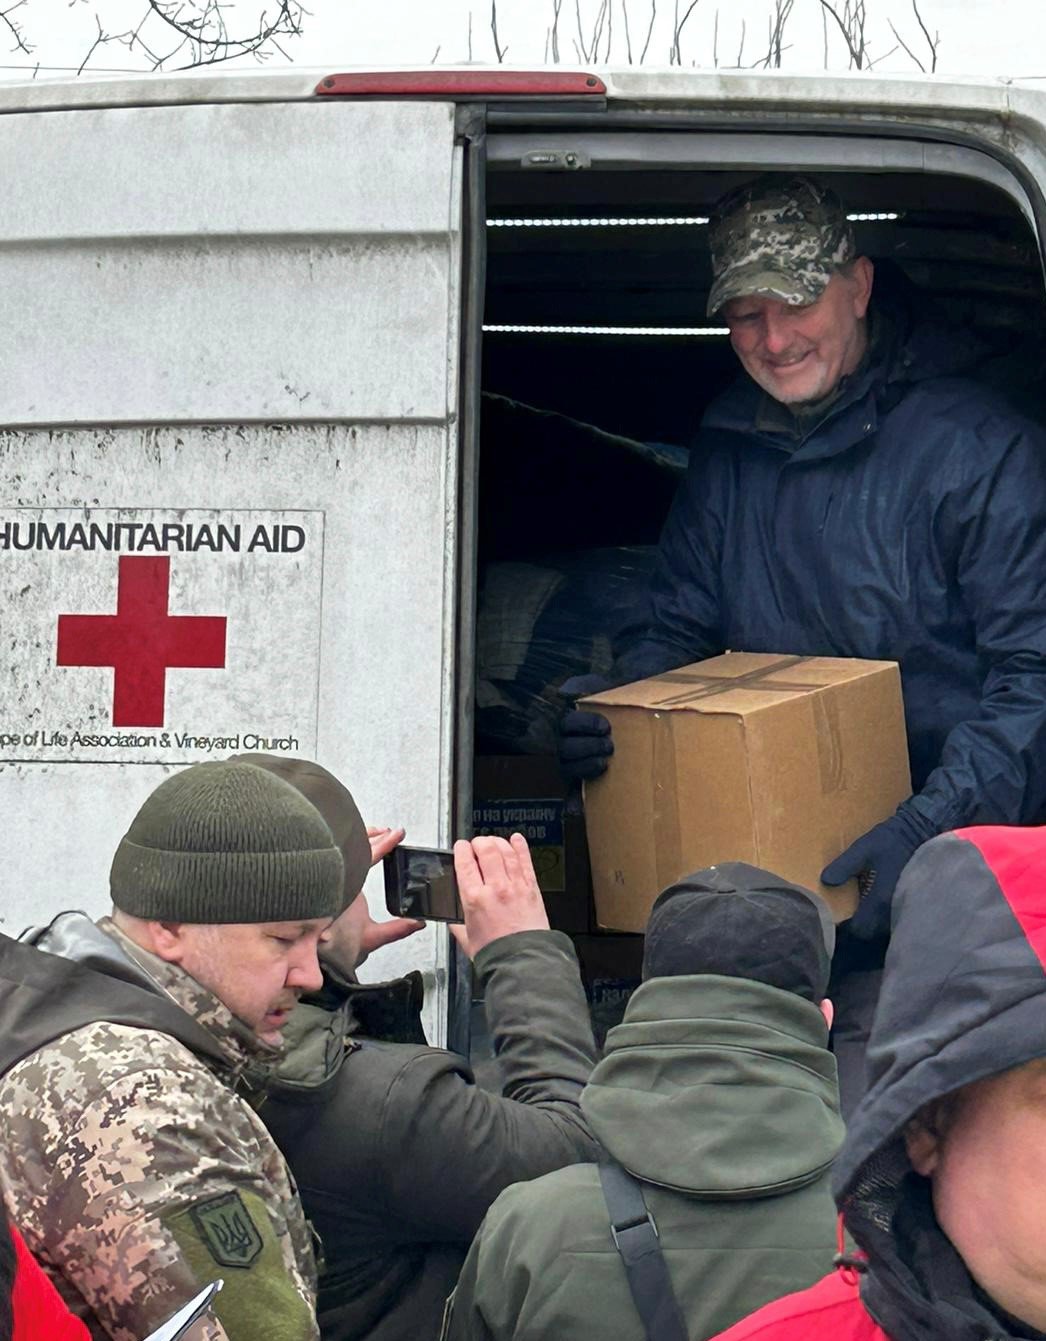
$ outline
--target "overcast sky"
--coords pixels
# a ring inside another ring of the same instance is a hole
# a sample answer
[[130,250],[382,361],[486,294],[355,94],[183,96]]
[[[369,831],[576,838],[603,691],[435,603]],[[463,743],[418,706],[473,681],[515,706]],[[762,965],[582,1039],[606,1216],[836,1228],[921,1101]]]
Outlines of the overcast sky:
[[[480,62],[494,59],[488,0],[305,0],[312,13],[304,19],[304,35],[283,42],[285,56],[273,51],[270,68],[292,63],[334,69],[350,66],[465,61],[469,54],[469,18],[472,14],[472,57]],[[1041,0],[918,0],[929,32],[940,34],[938,71],[954,74],[1046,75],[1046,42]],[[13,14],[5,0],[4,9],[21,24],[31,55],[14,49],[11,35],[0,48],[0,60],[9,67],[78,66],[98,33],[98,19],[106,32],[118,33],[134,26],[146,11],[146,0],[25,0]],[[766,51],[768,19],[774,0],[698,0],[684,29],[681,44],[683,64],[711,67],[716,49],[720,65],[752,64]],[[884,58],[878,68],[890,72],[914,71],[917,67],[898,45],[888,20],[922,61],[929,55],[913,13],[912,0],[867,0],[872,55]],[[510,64],[544,62],[554,0],[498,0],[500,41]],[[786,34],[785,66],[797,70],[822,69],[825,59],[820,0],[796,0]],[[611,63],[627,63],[625,11],[635,59],[646,41],[652,0],[612,0],[614,23]],[[600,0],[563,0],[559,50],[563,62],[577,62],[575,43],[590,48]],[[650,39],[647,63],[668,64],[675,10],[684,15],[691,0],[656,0],[657,17]],[[146,60],[111,42],[94,50],[88,69],[146,69]],[[251,30],[272,0],[237,0],[224,8],[230,30]],[[829,29],[829,66],[845,70],[847,53],[835,30]],[[160,51],[172,45],[155,16],[141,31]],[[18,68],[7,68],[5,78],[19,78]],[[606,58],[606,29],[599,58]]]

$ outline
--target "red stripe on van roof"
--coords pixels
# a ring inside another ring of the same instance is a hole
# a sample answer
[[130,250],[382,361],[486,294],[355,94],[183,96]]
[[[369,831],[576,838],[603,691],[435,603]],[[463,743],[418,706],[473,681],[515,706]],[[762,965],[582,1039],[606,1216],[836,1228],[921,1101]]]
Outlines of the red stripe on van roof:
[[386,72],[360,72],[333,74],[320,80],[315,89],[317,95],[368,96],[441,96],[445,97],[494,95],[539,96],[551,95],[566,96],[607,94],[606,84],[599,77],[585,72],[483,70],[434,70]]

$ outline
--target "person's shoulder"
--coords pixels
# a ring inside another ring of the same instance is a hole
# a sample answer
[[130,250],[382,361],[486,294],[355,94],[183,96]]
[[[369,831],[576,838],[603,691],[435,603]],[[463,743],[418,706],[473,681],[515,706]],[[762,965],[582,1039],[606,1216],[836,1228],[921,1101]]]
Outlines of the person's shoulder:
[[609,1234],[607,1212],[597,1165],[586,1163],[567,1166],[533,1179],[511,1185],[498,1196],[488,1212],[482,1233],[488,1241],[494,1237],[512,1245],[505,1251],[520,1252],[528,1244],[530,1254],[543,1249],[550,1259],[567,1250],[586,1252],[614,1251]]
[[1020,411],[1005,394],[969,378],[943,377],[912,385],[897,410],[908,421],[903,429],[900,421],[896,422],[904,452],[921,456],[925,468],[937,485],[963,491],[996,486],[1027,488],[1033,498],[1041,498],[1046,482],[1046,427]]
[[283,1055],[273,1071],[271,1089],[277,1093],[285,1089],[292,1091],[316,1091],[331,1084],[346,1056],[347,1015],[345,1005],[332,1009],[303,999],[295,1008],[285,1028]]
[[424,1044],[406,1043],[353,1037],[348,1043],[345,1064],[351,1068],[357,1078],[364,1073],[375,1077],[388,1076],[391,1080],[403,1072],[421,1069],[438,1071],[451,1070],[471,1075],[471,1069],[463,1057],[452,1051]]
[[[297,1082],[286,1066],[277,1071],[268,1089],[269,1101],[262,1111],[268,1126],[279,1131],[281,1141],[294,1144],[303,1139],[314,1140],[318,1129],[335,1133],[347,1122],[351,1123],[352,1139],[343,1143],[340,1158],[350,1149],[361,1159],[388,1143],[404,1140],[420,1121],[427,1125],[426,1110],[439,1094],[446,1105],[446,1087],[473,1087],[475,1080],[469,1063],[457,1053],[421,1044],[382,1041],[355,1037],[345,1040],[341,1064],[329,1074],[321,1086]],[[297,1128],[295,1114],[306,1107],[313,1113],[308,1129]]]
[[502,1207],[503,1213],[530,1213],[561,1197],[574,1195],[583,1197],[590,1192],[598,1192],[602,1197],[598,1165],[594,1163],[578,1163],[553,1170],[541,1176],[511,1185],[501,1193],[494,1204]]
[[394,1116],[396,1129],[417,1119],[416,1106],[432,1098],[434,1087],[475,1085],[474,1075],[467,1060],[452,1051],[419,1044],[353,1039],[333,1086],[358,1114],[357,1132],[362,1135],[369,1129],[368,1114],[378,1130],[387,1129],[389,1116]]
[[216,1090],[231,1093],[186,1046],[160,1031],[134,1028],[102,1021],[89,1024],[60,1036],[20,1061],[0,1080],[0,1108],[10,1128],[19,1130],[22,1139],[35,1147],[60,1146],[91,1110],[102,1110],[110,1117],[136,1109],[166,1111],[175,1106],[188,1126],[193,1112],[213,1109]]
[[765,1306],[717,1336],[713,1341],[890,1341],[872,1319],[861,1303],[858,1281],[836,1270],[808,1289],[788,1295]]
[[63,1084],[84,1095],[105,1089],[128,1074],[144,1071],[165,1071],[191,1074],[195,1077],[211,1074],[188,1047],[164,1032],[103,1021],[95,1021],[69,1031],[43,1045],[12,1066],[3,1079],[3,1090],[19,1085],[42,1083],[44,1087]]
[[901,405],[931,414],[940,422],[975,433],[980,437],[995,437],[1008,441],[1018,434],[1040,439],[1046,435],[1043,425],[1023,411],[1008,393],[975,377],[959,375],[941,375],[914,382],[909,385],[901,398]]

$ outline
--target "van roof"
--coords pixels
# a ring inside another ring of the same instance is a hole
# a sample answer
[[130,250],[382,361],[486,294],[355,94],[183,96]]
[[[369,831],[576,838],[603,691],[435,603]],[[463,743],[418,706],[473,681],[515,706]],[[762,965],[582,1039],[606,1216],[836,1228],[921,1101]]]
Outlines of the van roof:
[[[597,73],[606,84],[610,100],[620,103],[688,104],[695,107],[767,106],[829,110],[881,110],[888,114],[1005,112],[1030,98],[1036,113],[1042,114],[1036,81],[1001,78],[892,75],[688,70],[652,66],[586,67],[586,73]],[[175,73],[0,81],[0,113],[31,111],[230,102],[311,100],[321,79],[335,73],[353,73],[353,67],[332,63],[328,68],[210,72],[203,67]],[[463,65],[436,69],[465,71],[480,78],[485,68],[505,72],[529,67]],[[358,67],[358,73],[374,72],[373,67]],[[420,67],[397,67],[397,72]]]

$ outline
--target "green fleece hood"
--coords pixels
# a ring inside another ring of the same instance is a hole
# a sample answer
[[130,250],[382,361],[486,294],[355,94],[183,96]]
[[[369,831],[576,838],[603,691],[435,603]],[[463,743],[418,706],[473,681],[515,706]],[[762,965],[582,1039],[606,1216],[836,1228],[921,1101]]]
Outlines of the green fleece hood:
[[580,1103],[593,1132],[613,1157],[642,1180],[706,1199],[755,1198],[786,1192],[817,1179],[833,1161],[845,1134],[839,1111],[835,1060],[827,1050],[828,1030],[818,1007],[791,993],[753,981],[711,975],[653,978],[639,987],[629,1003],[623,1023],[608,1033],[605,1058],[596,1066]]

